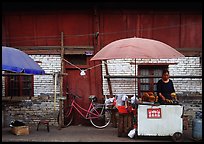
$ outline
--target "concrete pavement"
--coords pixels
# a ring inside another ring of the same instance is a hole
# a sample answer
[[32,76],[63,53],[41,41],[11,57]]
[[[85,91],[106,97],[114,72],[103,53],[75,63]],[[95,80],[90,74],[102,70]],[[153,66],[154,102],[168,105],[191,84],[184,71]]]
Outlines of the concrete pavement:
[[[41,126],[39,127],[39,131],[36,130],[37,126],[30,126],[30,133],[29,135],[25,135],[19,136],[15,135],[10,132],[10,128],[2,128],[2,142],[172,142],[172,138],[170,137],[159,137],[153,136],[155,137],[146,136],[142,136],[135,138],[132,139],[128,137],[118,137],[117,134],[117,128],[113,128],[112,126],[108,126],[107,128],[101,129],[94,128],[93,126],[84,126],[78,125],[76,126],[71,126],[64,128],[63,127],[60,131],[57,126],[50,126],[50,132],[47,131],[46,126]],[[183,135],[182,141],[185,142],[191,142],[196,141],[192,139],[192,133],[191,129],[188,130],[184,130]]]

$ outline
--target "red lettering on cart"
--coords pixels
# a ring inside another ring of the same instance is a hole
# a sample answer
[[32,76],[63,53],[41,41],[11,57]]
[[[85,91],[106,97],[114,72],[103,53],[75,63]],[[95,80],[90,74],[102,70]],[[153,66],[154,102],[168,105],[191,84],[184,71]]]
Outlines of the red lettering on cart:
[[161,118],[161,108],[150,108],[148,109],[147,110],[147,118]]

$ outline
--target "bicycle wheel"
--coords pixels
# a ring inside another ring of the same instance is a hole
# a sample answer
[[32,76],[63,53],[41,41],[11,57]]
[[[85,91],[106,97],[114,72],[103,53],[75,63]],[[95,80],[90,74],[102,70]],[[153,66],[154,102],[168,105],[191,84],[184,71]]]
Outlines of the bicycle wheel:
[[[73,120],[73,113],[71,107],[72,106],[67,106],[64,110],[64,126],[68,127],[70,124],[71,126],[71,124]],[[58,125],[59,123],[59,113],[58,116],[58,120],[57,118],[58,121]]]
[[[104,128],[108,126],[111,120],[111,115],[110,111],[106,109],[103,107],[96,107],[92,108],[90,112],[91,112],[96,114],[98,111],[99,115],[97,118],[90,118],[90,121],[93,126],[97,128]],[[90,117],[97,117],[92,115],[94,114],[89,114]]]

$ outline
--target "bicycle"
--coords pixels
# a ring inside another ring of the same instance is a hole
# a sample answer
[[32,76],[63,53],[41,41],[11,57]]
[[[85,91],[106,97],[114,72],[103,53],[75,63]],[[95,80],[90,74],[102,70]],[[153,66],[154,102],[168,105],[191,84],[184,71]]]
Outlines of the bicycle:
[[[94,96],[89,96],[90,103],[88,109],[86,109],[82,107],[76,102],[76,98],[81,98],[80,96],[70,93],[66,95],[68,96],[72,96],[70,100],[69,105],[68,103],[64,109],[64,125],[68,127],[72,123],[73,119],[73,112],[74,108],[84,119],[89,119],[92,125],[97,128],[101,129],[107,127],[109,124],[111,120],[111,112],[107,105],[105,104],[96,103],[97,98]],[[59,113],[58,115],[58,124],[59,122]],[[86,113],[83,113],[84,112]]]

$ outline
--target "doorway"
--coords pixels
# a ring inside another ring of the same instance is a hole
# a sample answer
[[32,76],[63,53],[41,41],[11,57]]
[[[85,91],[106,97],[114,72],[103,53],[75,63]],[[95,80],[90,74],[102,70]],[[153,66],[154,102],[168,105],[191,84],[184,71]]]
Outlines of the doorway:
[[[88,56],[84,55],[67,55],[69,56],[65,56],[65,59],[71,63],[71,64],[66,63],[65,66],[65,73],[67,73],[66,77],[65,75],[63,81],[63,86],[64,94],[66,94],[66,92],[75,94],[81,97],[76,99],[77,103],[82,107],[86,109],[88,109],[89,104],[90,86],[89,82],[90,80],[90,76],[89,71],[86,71],[84,76],[79,73],[81,73],[80,69],[85,69],[89,67],[88,62]],[[74,125],[78,125],[80,124],[85,125],[89,125],[90,124],[88,120],[86,120],[80,116],[77,112],[74,112],[74,120],[72,124]],[[69,99],[68,97],[64,104],[66,105],[68,103]]]

